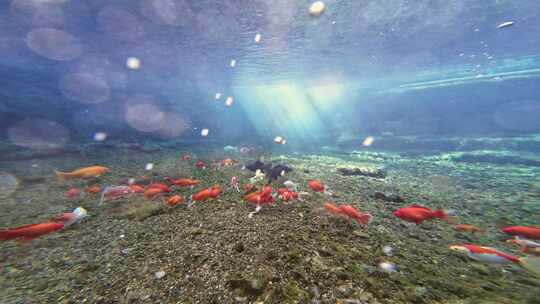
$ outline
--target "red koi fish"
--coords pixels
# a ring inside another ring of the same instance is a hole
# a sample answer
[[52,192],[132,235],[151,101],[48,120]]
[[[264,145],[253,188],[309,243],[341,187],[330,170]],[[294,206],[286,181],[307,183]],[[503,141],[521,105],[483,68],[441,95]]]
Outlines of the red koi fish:
[[182,197],[178,195],[173,195],[175,196],[169,197],[166,201],[167,205],[171,207],[175,206],[183,202],[183,198]]
[[147,199],[152,199],[163,193],[168,192],[166,191],[165,191],[161,188],[148,188],[144,193],[144,197]]
[[134,184],[132,184],[128,186],[134,193],[144,193],[144,188],[142,186]]
[[398,209],[397,211],[393,212],[393,215],[403,220],[416,223],[418,225],[422,223],[423,221],[428,220],[435,218],[443,219],[444,220],[448,220],[448,215],[442,210],[437,210],[435,211],[429,208],[413,204],[411,206]]
[[516,236],[522,237],[528,239],[540,240],[540,228],[535,227],[519,226],[509,226],[511,227],[506,227],[500,230],[503,232],[511,235]]
[[223,160],[220,163],[221,167],[233,166],[233,165],[237,162],[232,159],[228,158]]
[[342,205],[338,208],[340,209],[342,214],[346,215],[349,218],[355,221],[360,224],[364,225],[369,223],[371,216],[369,213],[361,213],[356,209],[353,207],[349,205]]
[[279,188],[277,189],[278,195],[279,197],[282,201],[287,202],[293,199],[298,199],[298,193],[296,192],[290,191],[286,188]]
[[21,244],[30,242],[33,239],[43,235],[58,231],[64,228],[64,224],[57,222],[43,222],[45,223],[32,224],[4,230],[0,230],[0,240],[3,241],[18,239]]
[[190,200],[193,201],[205,201],[211,198],[218,198],[221,190],[219,186],[213,186],[213,187],[202,190],[195,194],[191,195]]
[[162,183],[153,183],[149,185],[148,184],[147,189],[157,188],[162,190],[162,192],[171,192],[170,188],[166,185]]
[[326,202],[323,206],[327,212],[333,215],[341,216],[345,216],[340,208],[334,204],[330,202]]
[[251,203],[258,205],[268,204],[274,202],[274,199],[272,195],[272,187],[268,186],[265,186],[261,191],[257,192],[253,192],[245,196],[244,197],[245,200]]
[[173,179],[168,177],[164,178],[170,183],[177,186],[184,187],[192,187],[198,184],[199,184],[200,181],[195,179],[184,178],[178,179]]
[[533,255],[540,256],[540,243],[525,239],[520,238],[516,236],[514,239],[507,240],[506,243],[515,244],[520,246],[521,248],[521,252]]
[[308,180],[308,185],[312,190],[316,192],[321,192],[322,194],[325,190],[325,187],[323,183],[321,181],[315,180],[310,180],[309,182]]
[[454,245],[450,246],[450,249],[466,253],[471,258],[478,261],[490,264],[499,265],[518,265],[540,276],[540,259],[535,257],[527,257],[519,258],[500,251],[493,248],[467,244],[463,244],[461,245]]

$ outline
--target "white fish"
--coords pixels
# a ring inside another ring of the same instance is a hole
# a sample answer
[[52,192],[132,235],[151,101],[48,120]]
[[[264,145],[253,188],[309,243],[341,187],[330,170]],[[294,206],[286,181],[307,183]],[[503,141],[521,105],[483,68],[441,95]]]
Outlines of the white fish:
[[502,23],[497,26],[497,29],[499,29],[511,26],[515,23],[513,21],[510,21]]
[[134,193],[134,192],[130,187],[126,186],[107,186],[102,192],[100,200],[98,203],[98,206],[102,206],[100,205],[106,200],[120,198],[120,197]]

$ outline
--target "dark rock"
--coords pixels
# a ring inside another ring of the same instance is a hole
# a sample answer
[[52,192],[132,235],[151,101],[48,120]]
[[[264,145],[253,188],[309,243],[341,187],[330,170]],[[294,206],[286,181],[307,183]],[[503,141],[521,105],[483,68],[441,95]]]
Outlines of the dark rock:
[[397,202],[400,203],[405,201],[405,199],[401,196],[397,194],[393,193],[387,193],[379,192],[375,192],[374,194],[374,198],[376,199],[393,202]]
[[235,244],[234,249],[236,251],[240,253],[244,251],[245,249],[245,247],[243,243],[241,242],[239,242]]
[[381,169],[363,168],[338,168],[337,171],[341,174],[345,176],[363,176],[377,178],[384,178],[386,177],[386,173],[385,171]]

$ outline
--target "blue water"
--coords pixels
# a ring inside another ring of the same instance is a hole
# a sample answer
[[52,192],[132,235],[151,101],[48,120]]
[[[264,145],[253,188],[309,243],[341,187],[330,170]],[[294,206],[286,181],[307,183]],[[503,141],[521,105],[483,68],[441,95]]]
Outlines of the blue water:
[[[96,164],[130,166],[129,156],[135,164],[129,174],[151,161],[149,154],[160,150],[159,159],[168,159],[164,150],[195,152],[207,159],[236,157],[246,164],[264,155],[268,158],[296,157],[295,162],[321,154],[359,162],[407,171],[421,180],[423,174],[447,175],[457,179],[437,190],[453,192],[445,187],[464,189],[477,182],[473,188],[488,194],[490,179],[501,178],[499,192],[485,196],[501,198],[503,189],[512,193],[511,201],[525,201],[528,209],[515,211],[526,224],[539,226],[537,211],[538,169],[540,165],[540,1],[485,0],[326,0],[324,10],[318,17],[309,13],[310,0],[114,0],[3,0],[0,5],[0,163],[2,200],[12,195],[15,181]],[[26,224],[44,210],[5,216],[0,227]],[[6,201],[7,206],[16,206],[16,202],[32,200],[32,193],[25,192],[21,199]],[[109,154],[92,150],[95,146],[123,150]],[[498,208],[493,219],[508,220]],[[436,165],[423,168],[421,161],[432,162]],[[241,146],[256,151],[240,154]],[[57,188],[60,199],[68,188]],[[425,301],[439,304],[436,296]],[[278,135],[286,143],[275,144]],[[125,172],[114,177],[129,178]],[[193,170],[182,167],[176,172]],[[468,168],[471,163],[481,167]],[[52,297],[50,303],[61,301]]]

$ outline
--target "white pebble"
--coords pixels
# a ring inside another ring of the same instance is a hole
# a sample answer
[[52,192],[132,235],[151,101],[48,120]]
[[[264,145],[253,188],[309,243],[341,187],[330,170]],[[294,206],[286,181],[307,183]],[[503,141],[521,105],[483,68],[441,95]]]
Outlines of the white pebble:
[[209,132],[209,129],[205,128],[201,130],[201,136],[205,136],[204,137],[208,136]]
[[388,273],[395,272],[396,272],[396,268],[395,264],[388,262],[383,262],[378,265],[380,270],[384,272],[390,272]]
[[261,35],[258,33],[256,34],[254,39],[255,43],[260,43],[261,39]]
[[153,163],[149,163],[145,165],[145,170],[146,170],[148,171],[153,169],[154,165]]
[[155,273],[155,275],[156,279],[160,279],[164,277],[167,274],[163,271],[159,271]]
[[230,65],[230,67],[235,67],[236,63],[236,60],[232,59],[234,60],[231,60]]

